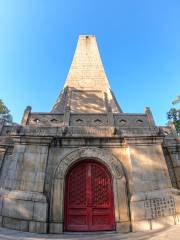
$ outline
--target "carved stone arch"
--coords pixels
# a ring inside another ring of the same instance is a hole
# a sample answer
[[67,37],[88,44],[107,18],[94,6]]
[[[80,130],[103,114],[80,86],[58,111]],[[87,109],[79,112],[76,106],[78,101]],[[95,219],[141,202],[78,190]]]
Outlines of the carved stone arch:
[[64,177],[65,176],[67,171],[71,165],[80,160],[86,159],[91,158],[89,159],[94,159],[98,160],[107,166],[107,167],[110,171],[113,177],[116,177],[121,178],[125,176],[122,164],[120,160],[119,160],[111,153],[107,150],[98,148],[90,147],[83,147],[75,150],[64,156],[63,157],[60,161],[54,173],[53,179],[57,177],[60,178]]
[[[65,178],[68,171],[75,163],[84,159],[93,159],[100,162],[106,166],[109,170],[112,176],[113,184],[114,201],[116,229],[118,231],[126,232],[129,231],[129,211],[127,195],[127,189],[126,178],[121,161],[114,156],[110,151],[101,148],[89,147],[83,147],[74,150],[61,158],[58,165],[55,170],[52,181],[51,193],[50,214],[50,232],[63,232],[64,212],[64,200]],[[54,230],[54,226],[58,226],[58,231]],[[122,229],[125,224],[126,227]]]

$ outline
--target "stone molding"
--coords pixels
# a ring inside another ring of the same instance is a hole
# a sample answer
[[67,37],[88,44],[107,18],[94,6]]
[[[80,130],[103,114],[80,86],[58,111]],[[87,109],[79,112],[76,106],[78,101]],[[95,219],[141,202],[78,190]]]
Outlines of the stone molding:
[[[129,211],[128,204],[128,199],[127,192],[128,192],[125,172],[123,168],[122,164],[119,159],[118,159],[109,151],[101,148],[86,147],[79,148],[64,156],[60,159],[59,163],[54,172],[51,189],[52,189],[51,193],[50,208],[50,223],[55,223],[62,224],[62,228],[63,230],[64,212],[63,208],[64,206],[64,199],[65,181],[66,175],[71,166],[77,162],[82,161],[88,159],[93,159],[100,162],[106,166],[109,170],[112,176],[113,183],[114,201],[115,217],[116,227],[116,231],[126,232],[131,230],[130,229]],[[123,229],[121,223],[127,223],[124,224],[125,228]],[[53,233],[54,229],[50,229],[50,232]]]
[[64,156],[60,160],[59,164],[54,173],[53,179],[58,178],[63,178],[66,174],[71,165],[78,161],[85,159],[94,159],[101,162],[103,164],[109,169],[113,177],[115,177],[120,178],[125,177],[124,170],[122,164],[119,159],[117,159],[109,150],[101,149],[103,148],[89,147],[80,147],[82,148],[78,148]]

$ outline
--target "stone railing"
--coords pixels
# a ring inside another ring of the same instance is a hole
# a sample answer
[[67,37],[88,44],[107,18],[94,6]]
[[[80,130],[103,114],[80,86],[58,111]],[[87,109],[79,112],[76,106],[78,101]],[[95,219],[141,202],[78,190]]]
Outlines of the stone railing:
[[[64,114],[40,113],[30,113],[28,119],[27,124],[25,125],[36,126],[51,126],[62,127],[67,124],[67,125],[75,127],[75,126],[80,127],[80,126],[89,127],[103,127],[103,126],[107,127],[109,123],[108,122],[108,114],[99,114],[101,113],[95,114],[80,114],[70,113],[68,123],[65,124],[64,120],[65,118]],[[114,126],[120,128],[147,128],[152,127],[152,125],[149,120],[147,114],[136,114],[121,113],[117,114],[112,114],[114,121]]]
[[60,114],[44,113],[30,113],[29,117],[28,118],[27,125],[36,126],[34,125],[39,126],[63,126],[64,122],[64,114]]

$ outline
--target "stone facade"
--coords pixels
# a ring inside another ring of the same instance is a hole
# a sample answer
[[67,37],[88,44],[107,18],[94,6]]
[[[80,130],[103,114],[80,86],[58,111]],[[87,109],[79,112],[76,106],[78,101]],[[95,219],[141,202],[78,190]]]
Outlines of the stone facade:
[[112,176],[114,200],[115,228],[117,232],[141,231],[161,228],[168,225],[179,224],[180,218],[180,141],[173,126],[160,127],[155,125],[152,114],[149,108],[145,108],[145,112],[140,114],[133,114],[123,113],[116,100],[111,90],[103,68],[95,38],[94,36],[80,36],[75,54],[65,85],[50,113],[32,112],[31,107],[26,108],[20,125],[6,125],[5,121],[0,124],[0,220],[2,226],[23,231],[43,233],[60,233],[64,231],[64,203],[65,179],[67,172],[74,163],[88,159],[94,159],[107,167]]

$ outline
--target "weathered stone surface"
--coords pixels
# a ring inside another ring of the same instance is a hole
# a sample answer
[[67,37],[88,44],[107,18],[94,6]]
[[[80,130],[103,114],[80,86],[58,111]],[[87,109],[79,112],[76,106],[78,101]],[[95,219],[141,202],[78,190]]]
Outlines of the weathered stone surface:
[[24,191],[14,190],[10,190],[10,191],[6,189],[0,189],[0,195],[2,198],[6,198],[18,200],[22,200],[38,202],[42,202],[46,203],[46,198],[43,194],[36,192]]
[[47,203],[35,202],[34,204],[33,215],[33,219],[36,221],[46,222],[47,220],[47,214],[48,208]]
[[102,240],[106,239],[111,240],[140,240],[144,239],[149,240],[151,239],[156,240],[179,240],[180,232],[180,225],[175,225],[159,230],[152,230],[145,232],[128,233],[124,234],[120,233],[98,232],[94,234],[95,233],[74,233],[56,234],[58,235],[52,234],[38,234],[25,232],[21,232],[14,230],[3,228],[0,229],[0,240],[5,240],[3,239],[10,240],[23,240],[43,240],[47,239],[52,240],[58,239],[65,240],[70,240],[74,239],[79,240],[79,239],[90,240]]
[[48,230],[52,233],[63,233],[64,222],[65,193],[68,173],[72,166],[79,161],[95,160],[105,166],[112,178],[114,217],[114,224],[119,232],[128,232],[132,223],[132,231],[143,231],[153,229],[158,229],[165,226],[180,223],[180,192],[172,187],[180,189],[180,142],[173,127],[169,126],[160,127],[156,126],[150,108],[145,108],[145,113],[123,113],[118,104],[110,88],[100,57],[95,38],[94,36],[80,36],[73,61],[64,87],[50,113],[32,112],[29,106],[25,111],[21,125],[0,125],[0,221],[3,226],[25,231],[44,233]]
[[180,224],[180,214],[176,214],[175,216],[174,214],[174,218],[175,224]]
[[33,215],[33,202],[29,201],[19,200],[5,198],[3,202],[3,204],[2,215],[8,217],[17,218],[15,219],[31,220]]
[[72,65],[68,74],[64,89],[58,98],[53,108],[52,112],[55,113],[65,112],[66,107],[69,106],[71,112],[80,113],[105,113],[108,106],[116,113],[121,111],[111,92],[107,78],[102,64],[97,45],[95,36],[80,36],[78,42],[77,46],[73,60]]
[[142,201],[137,201],[139,202],[132,202],[131,205],[131,215],[132,221],[139,221],[145,219],[146,219],[146,214],[144,204],[146,202]]
[[47,223],[39,222],[30,221],[29,224],[29,232],[38,233],[47,233]]
[[[169,176],[167,167],[162,153],[162,149],[160,145],[158,143],[157,145],[139,146],[133,145],[129,147],[130,149],[131,161],[133,172],[132,170],[133,184],[134,185],[132,191],[138,192],[142,192],[151,191],[158,189],[162,189],[171,187],[171,184]],[[139,171],[139,170],[143,165],[143,171]]]
[[6,217],[3,217],[3,227],[5,227],[17,230],[24,231],[28,231],[28,222],[26,221],[21,220],[17,219],[10,218]]
[[126,233],[130,232],[130,222],[124,222],[118,223],[117,221],[116,226],[116,230],[117,232]]
[[2,213],[2,209],[3,199],[4,198],[0,197],[0,216]]
[[49,228],[50,233],[62,233],[63,231],[63,224],[61,223],[50,223],[50,230]]
[[143,220],[139,221],[132,221],[132,228],[133,232],[144,231],[151,230],[151,224],[150,220]]
[[160,229],[167,227],[167,226],[176,224],[175,220],[173,216],[168,216],[166,217],[158,218],[151,220],[152,228],[153,230]]

